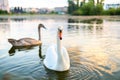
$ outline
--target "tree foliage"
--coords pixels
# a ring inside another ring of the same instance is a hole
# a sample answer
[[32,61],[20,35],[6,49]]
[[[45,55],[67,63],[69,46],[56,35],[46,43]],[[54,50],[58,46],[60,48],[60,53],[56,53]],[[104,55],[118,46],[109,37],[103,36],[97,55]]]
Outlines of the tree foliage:
[[116,8],[111,8],[107,10],[104,10],[103,15],[120,15],[120,8],[114,9]]
[[94,8],[94,3],[91,1],[87,3],[82,6],[81,9],[83,13],[83,15],[89,15],[93,13],[91,12],[95,10],[93,10]]
[[102,4],[104,0],[97,0],[97,4],[95,4],[95,0],[88,0],[90,1],[86,3],[85,1],[87,0],[83,0],[79,5],[79,1],[81,0],[68,0],[68,13],[74,15],[120,15],[120,8],[115,9],[113,8],[112,8],[108,10],[103,10],[103,4]]
[[23,8],[21,7],[14,7],[14,8],[13,12],[16,13],[23,13]]
[[72,0],[68,0],[68,13],[71,14],[78,9],[78,5],[73,2]]
[[0,10],[0,14],[7,14],[9,13],[5,10]]

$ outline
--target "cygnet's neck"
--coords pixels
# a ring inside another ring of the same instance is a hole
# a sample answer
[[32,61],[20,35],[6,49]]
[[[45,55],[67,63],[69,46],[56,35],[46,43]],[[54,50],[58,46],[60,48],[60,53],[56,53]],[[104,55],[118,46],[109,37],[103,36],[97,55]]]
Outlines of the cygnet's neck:
[[38,40],[41,40],[41,27],[39,25],[38,30],[38,38],[39,36]]

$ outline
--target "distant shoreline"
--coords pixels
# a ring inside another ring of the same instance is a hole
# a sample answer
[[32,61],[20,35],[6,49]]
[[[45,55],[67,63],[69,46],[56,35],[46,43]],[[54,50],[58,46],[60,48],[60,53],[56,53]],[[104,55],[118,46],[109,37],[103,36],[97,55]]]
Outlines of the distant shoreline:
[[69,18],[74,19],[90,19],[94,18],[103,19],[109,19],[113,18],[111,19],[117,18],[115,19],[120,19],[120,16],[115,15],[117,16],[78,16],[64,15],[57,15],[51,14],[45,15],[47,14],[33,15],[28,15],[30,14],[26,15],[21,15],[17,14],[19,15],[0,15],[0,18],[29,18],[27,19],[32,18],[47,18],[45,19],[50,18],[54,18],[52,19],[57,18],[63,19],[66,18],[64,19],[68,18],[69,20]]

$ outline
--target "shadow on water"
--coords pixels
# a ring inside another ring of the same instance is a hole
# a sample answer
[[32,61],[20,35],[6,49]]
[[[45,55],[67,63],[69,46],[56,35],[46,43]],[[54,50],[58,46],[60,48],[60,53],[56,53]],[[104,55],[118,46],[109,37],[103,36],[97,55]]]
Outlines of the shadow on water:
[[80,29],[79,25],[68,25],[67,29],[69,30],[67,31],[75,30],[79,30]]
[[94,19],[83,20],[79,22],[84,23],[91,23],[102,24],[103,22],[103,20],[102,19],[92,18]]
[[[75,19],[68,19],[68,23],[77,23],[75,24],[68,24],[67,30],[70,31],[76,31],[80,30],[85,31],[89,31],[94,32],[94,31],[98,32],[103,30],[103,20],[101,19],[94,18],[92,19],[83,20]],[[88,25],[76,24],[78,23],[88,23]]]
[[32,78],[33,77],[27,76],[20,76],[13,74],[9,73],[5,73],[2,78],[2,80],[36,80]]
[[83,20],[77,19],[68,19],[68,23],[88,23],[93,24],[91,23],[102,24],[103,22],[103,20],[101,19],[95,18],[91,18],[93,19],[87,19]]
[[101,33],[102,29],[103,31],[103,26],[102,25],[98,25],[94,24],[95,25],[68,25],[67,30],[70,31],[77,31],[81,30],[84,31],[95,32],[96,30],[97,33]]
[[10,56],[11,56],[15,55],[16,51],[22,51],[34,49],[35,46],[31,46],[23,47],[18,47],[12,46],[9,50],[8,52]]
[[9,22],[9,18],[0,18],[0,22]]
[[[38,46],[30,46],[22,47],[17,47],[13,46],[9,49],[8,54],[9,52],[9,56],[14,56],[17,51],[22,51],[35,49],[33,48],[36,47]],[[39,45],[38,48],[39,46],[39,52],[38,50],[39,54],[40,59],[44,59],[44,55],[42,55],[42,45]]]
[[18,22],[26,20],[26,18],[12,18],[11,20]]
[[40,45],[39,48],[39,55],[40,59],[43,58],[42,53],[42,47],[41,46],[43,45]]

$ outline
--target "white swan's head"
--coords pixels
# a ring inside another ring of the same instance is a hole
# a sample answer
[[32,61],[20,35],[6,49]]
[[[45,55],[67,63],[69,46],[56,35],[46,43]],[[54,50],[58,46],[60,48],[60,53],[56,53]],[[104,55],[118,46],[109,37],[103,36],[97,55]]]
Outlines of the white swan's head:
[[45,29],[47,28],[42,24],[40,24],[39,23],[38,28],[42,28],[41,27]]
[[58,30],[58,36],[61,41],[62,39],[62,33],[63,27],[59,27]]

